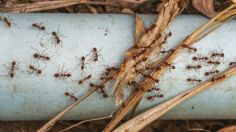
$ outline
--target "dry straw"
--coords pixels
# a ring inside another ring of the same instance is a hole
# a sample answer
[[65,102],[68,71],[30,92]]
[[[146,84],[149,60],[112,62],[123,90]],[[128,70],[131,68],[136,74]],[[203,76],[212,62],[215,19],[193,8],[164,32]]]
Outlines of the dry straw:
[[[195,42],[199,40],[203,37],[207,35],[209,33],[213,31],[220,26],[226,21],[233,18],[236,13],[236,10],[234,9],[236,6],[236,4],[234,4],[223,11],[217,15],[205,24],[200,27],[194,32],[185,39],[175,50],[166,60],[161,66],[161,70],[157,71],[155,71],[151,74],[155,79],[159,79],[161,76],[168,68],[165,64],[165,63],[172,64],[173,61],[179,53],[181,53],[184,47],[182,46],[185,45],[190,46]],[[113,120],[105,127],[104,131],[111,131],[126,114],[143,96],[147,90],[148,90],[152,87],[155,82],[151,79],[146,79],[140,86],[138,90],[133,93],[124,103],[123,107],[120,108],[117,113]]]

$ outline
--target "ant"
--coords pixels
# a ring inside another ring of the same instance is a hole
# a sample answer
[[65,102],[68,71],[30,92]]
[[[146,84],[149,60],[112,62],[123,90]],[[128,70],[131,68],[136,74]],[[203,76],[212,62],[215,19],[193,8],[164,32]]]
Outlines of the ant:
[[87,57],[83,56],[78,60],[80,60],[80,64],[78,65],[81,65],[80,68],[82,71],[86,68],[85,65],[89,63],[86,63],[86,58]]
[[2,21],[6,24],[4,25],[7,25],[8,28],[10,28],[12,24],[8,18],[1,16],[0,17],[0,21]]
[[65,80],[67,78],[71,77],[72,75],[73,74],[69,73],[63,71],[64,65],[64,63],[61,71],[62,72],[58,72],[54,74],[54,76],[55,78]]
[[172,32],[170,32],[166,34],[164,38],[163,44],[166,43],[168,38],[172,36]]
[[185,44],[182,45],[183,48],[187,48],[189,52],[197,52],[197,48],[192,47]]
[[102,58],[102,55],[98,53],[102,50],[100,48],[99,52],[98,49],[94,47],[92,49],[93,56],[92,54],[92,60],[95,62],[97,62],[99,58],[100,55]]
[[229,65],[232,66],[236,65],[236,62],[230,62]]
[[156,71],[161,70],[161,67],[160,66],[152,67],[148,67],[147,65],[146,69],[149,70],[155,70]]
[[212,58],[219,57],[224,57],[224,53],[222,51],[224,50],[219,51],[221,52],[215,51],[211,51],[210,53],[210,57],[214,57]]
[[200,69],[203,67],[200,65],[187,65],[186,68],[187,70],[196,69],[194,70]]
[[218,77],[214,77],[210,80],[214,82],[215,81],[217,81],[225,78],[226,76],[227,75],[223,75]]
[[192,57],[192,60],[195,61],[206,61],[210,59],[208,57],[199,55],[200,56],[196,56]]
[[168,66],[170,69],[175,69],[176,67],[172,65],[167,62],[164,62],[164,65]]
[[194,78],[187,78],[187,82],[194,82],[192,83],[196,82],[200,83],[202,80]]
[[45,26],[41,25],[43,24],[33,23],[32,26],[33,27],[39,30],[44,30],[42,31],[46,30]]
[[91,74],[78,81],[79,86],[80,85],[83,85],[85,81],[89,80],[90,78],[91,80],[92,75]]
[[156,94],[151,96],[145,97],[148,99],[146,100],[153,101],[157,96],[159,98],[163,98],[164,96],[164,94]]
[[30,71],[28,72],[31,74],[36,73],[34,74],[38,75],[42,74],[42,70],[37,68],[34,66],[30,64],[28,68],[29,68]]
[[205,74],[203,75],[208,76],[212,74],[216,74],[220,72],[219,70],[210,70],[212,71],[205,72]]
[[75,101],[79,100],[78,99],[78,98],[68,92],[64,92],[65,96],[69,97]]
[[54,31],[51,33],[55,40],[57,45],[61,43],[61,41],[59,37],[58,33],[57,33]]
[[210,60],[206,62],[209,64],[218,65],[222,64],[219,62],[221,61],[214,61]]
[[33,49],[37,51],[38,52],[33,54],[33,58],[37,60],[43,60],[44,62],[49,61],[50,61],[50,58],[47,54],[43,53],[46,51],[44,51],[41,53],[37,50],[32,47]]
[[152,80],[156,82],[154,83],[159,83],[159,79],[156,79],[150,75],[147,75],[143,73],[138,71],[138,73],[142,75],[146,80],[147,78]]
[[155,90],[155,91],[159,91],[161,89],[159,88],[152,88],[148,90],[147,91],[147,92],[151,92]]
[[61,34],[59,34],[59,28],[58,26],[58,30],[56,33],[55,31],[51,32],[52,38],[53,38],[55,42],[55,46],[60,45],[62,48],[62,42],[60,36],[65,36]]
[[174,52],[176,50],[172,49],[168,49],[170,50],[161,50],[160,53],[163,54],[169,54]]
[[15,70],[17,70],[19,66],[16,61],[12,61],[11,63],[11,67],[9,68],[10,70],[8,73],[8,75],[11,77],[9,78],[14,78],[15,74]]
[[[105,92],[104,88],[106,87],[103,85],[96,85],[92,83],[88,84],[91,86],[89,87],[95,87],[98,91],[100,93],[102,93],[104,98],[107,98],[108,96],[109,95]],[[101,91],[99,91],[99,90],[100,90]]]

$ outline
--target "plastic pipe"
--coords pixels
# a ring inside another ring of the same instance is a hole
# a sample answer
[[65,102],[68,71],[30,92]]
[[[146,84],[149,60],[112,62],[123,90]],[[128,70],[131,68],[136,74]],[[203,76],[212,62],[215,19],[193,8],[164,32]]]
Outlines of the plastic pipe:
[[[107,65],[111,66],[118,65],[123,61],[125,52],[134,42],[134,17],[127,15],[102,15],[80,14],[1,14],[9,19],[12,23],[11,28],[7,27],[4,22],[0,21],[0,39],[1,43],[0,54],[0,120],[45,120],[51,118],[68,106],[74,101],[64,95],[64,92],[72,92],[78,97],[84,94],[88,89],[88,85],[80,86],[76,81],[87,75],[92,74],[91,82],[96,82],[99,76]],[[235,91],[236,85],[235,81],[236,77],[232,77],[221,84],[181,104],[166,114],[162,119],[235,119],[236,105]],[[190,84],[185,80],[189,77],[196,77],[205,80],[204,73],[213,67],[206,64],[200,64],[204,67],[199,71],[189,71],[185,69],[186,65],[193,64],[191,58],[197,54],[190,54],[186,51],[177,58],[174,64],[176,68],[175,70],[170,70],[163,75],[160,85],[164,97],[153,101],[149,101],[144,97],[138,108],[138,113],[168,99],[187,89],[192,87],[198,84]],[[216,68],[220,71],[228,67],[229,61],[236,61],[236,57],[235,47],[236,37],[232,37],[236,34],[235,20],[225,23],[224,25],[193,45],[198,49],[198,54],[202,54],[207,55],[210,51],[215,50],[224,52],[225,56],[221,65]],[[97,92],[90,96],[69,113],[63,119],[78,120],[94,118],[109,115],[116,107],[111,93],[112,83],[107,88],[110,97],[105,99]],[[173,35],[168,40],[165,49],[173,48],[199,26],[208,20],[202,16],[180,15],[169,28]],[[80,71],[80,62],[78,58],[82,56],[91,57],[91,49],[94,47],[98,48],[103,59],[95,63],[89,62],[84,71]],[[55,78],[54,74],[62,69],[64,63],[64,71],[72,73],[72,77],[64,80]],[[31,63],[42,68],[42,74],[38,75],[30,74],[28,67]],[[32,54],[45,52],[50,58],[50,61],[43,61],[34,59]],[[142,15],[143,20],[148,27],[155,19],[155,15]],[[17,61],[17,67],[14,72],[14,78],[9,77],[10,66],[12,61]],[[30,26],[34,23],[40,23],[46,27],[46,31],[39,31]],[[53,31],[57,32],[61,41],[60,45],[54,45],[56,44],[51,34]]]

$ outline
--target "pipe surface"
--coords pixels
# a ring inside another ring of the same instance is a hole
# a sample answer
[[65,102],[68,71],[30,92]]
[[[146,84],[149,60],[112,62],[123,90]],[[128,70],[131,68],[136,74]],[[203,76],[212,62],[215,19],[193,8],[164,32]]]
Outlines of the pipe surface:
[[[75,93],[76,98],[82,95],[88,90],[88,83],[81,86],[76,81],[90,74],[93,76],[90,81],[96,83],[97,79],[107,66],[115,66],[120,64],[123,60],[124,54],[127,49],[134,44],[134,17],[127,15],[110,15],[72,14],[0,14],[6,17],[12,22],[10,29],[0,20],[0,39],[1,43],[0,54],[0,120],[45,120],[51,118],[71,104],[74,101],[65,96],[63,92],[68,92]],[[192,57],[200,54],[207,55],[214,50],[224,53],[224,58],[220,59],[221,65],[216,68],[221,71],[227,68],[230,61],[236,61],[236,56],[235,47],[236,37],[232,37],[236,34],[236,20],[232,20],[193,45],[198,49],[198,53],[192,53],[184,52],[175,60],[174,64],[176,68],[168,71],[163,76],[158,86],[162,89],[160,92],[164,94],[164,98],[158,98],[153,101],[149,101],[144,97],[137,110],[138,113],[158,104],[196,85],[187,82],[186,78],[195,77],[205,81],[204,73],[215,68],[205,63],[193,63]],[[162,119],[235,119],[236,105],[236,84],[235,82],[236,76],[228,79],[221,84],[183,103],[164,115]],[[106,88],[109,93],[109,98],[104,98],[97,92],[93,94],[85,100],[65,116],[64,120],[80,120],[94,118],[109,115],[116,107],[112,97],[111,89],[114,83],[110,83]],[[172,23],[169,29],[173,34],[165,45],[165,50],[176,47],[181,41],[199,26],[209,20],[201,16],[181,15]],[[54,74],[61,71],[62,67],[65,72],[71,73],[73,76],[66,79],[56,79]],[[94,63],[91,59],[92,55],[91,49],[94,47],[98,48],[100,56],[99,61]],[[155,19],[155,15],[141,15],[147,27],[150,26]],[[42,74],[38,75],[34,74],[30,74],[29,67],[30,64],[42,69]],[[80,67],[81,65],[79,60],[82,55],[91,60],[85,66],[85,70],[81,71]],[[36,53],[41,53],[50,57],[49,61],[36,59],[32,56]],[[31,27],[32,23],[40,23],[46,27],[46,31],[40,31]],[[203,67],[199,70],[186,70],[186,66],[190,64],[199,64]],[[10,79],[11,64],[12,60],[17,62],[13,72],[15,76]],[[52,35],[53,31],[57,32],[61,42],[57,45]],[[147,93],[145,97],[150,96]],[[127,89],[127,93],[131,92]]]

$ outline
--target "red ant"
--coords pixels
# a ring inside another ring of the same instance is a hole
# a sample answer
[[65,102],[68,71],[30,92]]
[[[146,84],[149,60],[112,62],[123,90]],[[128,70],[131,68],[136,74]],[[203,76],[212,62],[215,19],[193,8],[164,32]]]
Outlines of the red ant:
[[210,80],[214,82],[215,81],[217,81],[223,79],[227,76],[225,75],[221,75],[223,76],[214,77]]
[[163,43],[166,43],[168,38],[172,36],[172,32],[170,32],[165,35]]
[[205,56],[199,56],[201,55],[192,57],[192,60],[195,61],[205,61],[209,60],[209,58]]
[[183,48],[187,48],[189,52],[197,52],[197,48],[192,47],[185,44],[182,45]]
[[159,98],[163,98],[164,96],[164,94],[156,94],[151,96],[145,97],[148,99],[146,100],[153,101],[156,97]]
[[229,65],[232,66],[236,65],[236,62],[230,62]]
[[29,73],[31,74],[36,73],[34,74],[38,75],[42,74],[42,70],[37,68],[34,66],[30,64],[29,67],[29,71],[30,69]]
[[61,43],[61,41],[59,37],[58,33],[57,33],[54,31],[51,33],[55,40],[57,45]]
[[210,71],[204,73],[206,74],[203,75],[208,76],[212,74],[216,74],[220,72],[219,70],[214,70]]
[[[105,92],[104,88],[106,87],[103,85],[96,85],[92,83],[88,84],[91,86],[89,87],[95,87],[98,91],[100,93],[102,93],[104,98],[107,98],[108,96],[109,95]],[[99,91],[99,90],[100,90],[101,91]]]
[[218,61],[214,61],[210,60],[206,62],[209,64],[218,65],[222,64]]
[[2,21],[6,24],[4,25],[7,25],[9,29],[11,27],[11,23],[9,19],[5,17],[1,16],[0,17],[0,21]]
[[157,70],[155,71],[161,70],[161,67],[159,66],[155,66],[157,67],[146,67],[147,70]]
[[92,75],[91,74],[78,81],[79,86],[80,85],[83,85],[85,81],[89,80],[90,78],[91,80]]
[[65,96],[69,97],[75,101],[79,100],[78,99],[78,98],[68,92],[63,93],[65,94]]
[[54,76],[55,78],[65,80],[67,78],[71,77],[72,75],[73,74],[69,73],[63,71],[64,65],[64,63],[61,71],[62,72],[58,72],[54,74]]
[[102,50],[100,49],[98,52],[97,48],[93,47],[92,50],[93,56],[92,54],[92,59],[94,62],[98,61],[100,55],[102,58],[102,55],[98,53]]
[[18,69],[19,64],[18,66],[16,61],[12,61],[11,63],[11,67],[9,68],[10,70],[8,74],[10,77],[10,78],[14,78],[15,74],[15,70]]
[[164,62],[164,65],[168,66],[170,69],[175,69],[176,67],[172,65],[167,62]]
[[224,53],[222,53],[223,50],[219,51],[221,52],[216,51],[211,51],[210,53],[210,57],[214,57],[212,58],[219,57],[224,57]]
[[50,57],[46,54],[44,52],[46,51],[44,51],[41,53],[37,50],[32,47],[33,49],[37,51],[38,52],[33,54],[33,58],[39,60],[43,60],[44,62],[49,61],[50,61]]
[[86,68],[85,66],[89,63],[86,63],[86,58],[87,57],[83,56],[78,60],[80,60],[80,64],[78,65],[81,65],[80,68],[82,71]]
[[147,78],[152,80],[156,82],[154,83],[159,83],[159,79],[156,79],[150,75],[147,75],[143,73],[138,71],[138,73],[142,75],[146,80]]
[[152,88],[148,90],[147,91],[147,92],[151,92],[155,90],[155,91],[159,91],[161,89],[159,88]]
[[200,69],[203,67],[200,65],[187,65],[186,68],[187,70],[196,69],[194,70]]
[[172,53],[176,50],[172,49],[168,49],[170,50],[161,50],[160,53],[163,54],[167,54]]
[[42,25],[37,23],[33,23],[32,26],[33,27],[39,30],[44,30],[42,31],[46,30],[45,26]]
[[187,78],[187,82],[192,82],[192,83],[196,82],[200,83],[202,80],[194,78]]

